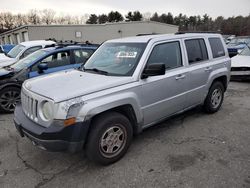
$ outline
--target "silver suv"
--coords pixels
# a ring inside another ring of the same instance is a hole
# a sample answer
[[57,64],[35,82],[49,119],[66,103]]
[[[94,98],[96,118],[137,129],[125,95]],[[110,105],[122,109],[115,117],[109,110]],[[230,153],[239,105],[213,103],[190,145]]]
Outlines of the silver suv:
[[169,117],[183,112],[198,105],[203,105],[205,110],[209,113],[217,112],[222,105],[224,94],[227,88],[230,76],[230,70],[231,62],[221,35],[217,34],[175,34],[171,35],[158,35],[134,37],[107,41],[99,48],[81,69],[65,71],[29,80],[22,85],[21,104],[17,105],[14,118],[16,127],[20,134],[27,137],[40,148],[52,151],[66,151],[75,152],[85,148],[88,158],[100,164],[110,164],[120,159],[126,152],[131,142],[133,135],[139,133],[144,129],[153,125]]

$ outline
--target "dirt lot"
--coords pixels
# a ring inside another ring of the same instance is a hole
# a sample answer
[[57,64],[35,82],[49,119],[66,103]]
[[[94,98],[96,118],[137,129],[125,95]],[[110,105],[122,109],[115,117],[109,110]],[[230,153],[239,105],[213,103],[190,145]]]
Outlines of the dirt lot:
[[128,152],[122,160],[112,165],[106,167],[98,166],[90,162],[84,157],[84,153],[75,154],[57,153],[50,153],[41,150],[32,145],[28,139],[23,139],[17,134],[12,121],[13,115],[0,115],[0,187],[6,188],[21,187],[92,187],[96,188],[101,187],[167,187],[213,187],[223,188],[234,187],[250,187],[250,83],[242,83],[232,82],[228,90],[222,109],[218,113],[211,115],[204,114],[199,107],[195,109],[147,130],[135,138]]

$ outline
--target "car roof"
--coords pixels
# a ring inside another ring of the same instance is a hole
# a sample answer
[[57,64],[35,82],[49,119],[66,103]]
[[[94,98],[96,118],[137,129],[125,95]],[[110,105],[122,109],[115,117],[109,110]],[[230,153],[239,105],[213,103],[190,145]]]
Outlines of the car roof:
[[56,43],[54,41],[44,40],[35,40],[33,41],[28,41],[20,43],[22,45],[26,47],[30,47],[40,45],[51,45]]
[[97,48],[97,46],[83,46],[77,45],[73,45],[71,46],[59,47],[61,46],[50,47],[42,49],[41,50],[48,52],[57,52],[67,50],[81,49],[85,49],[96,50]]
[[139,43],[137,42],[145,43],[149,42],[149,41],[154,39],[155,40],[163,40],[183,38],[201,37],[208,37],[206,36],[214,37],[218,37],[222,36],[220,34],[202,33],[189,33],[187,34],[164,34],[150,35],[138,36],[130,37],[119,39],[115,39],[107,41],[108,42],[132,42]]

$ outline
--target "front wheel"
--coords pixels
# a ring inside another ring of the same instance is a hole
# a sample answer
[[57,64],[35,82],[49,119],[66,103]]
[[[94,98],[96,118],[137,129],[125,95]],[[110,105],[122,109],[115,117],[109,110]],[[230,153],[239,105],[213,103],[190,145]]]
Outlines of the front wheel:
[[124,156],[130,144],[132,139],[133,131],[130,121],[123,115],[119,113],[113,112],[109,112],[101,115],[94,120],[88,139],[86,146],[86,151],[87,157],[91,160],[95,162],[103,165],[107,165],[113,163],[117,161]]
[[214,83],[213,83],[209,90],[209,91],[204,103],[204,107],[205,111],[209,113],[213,113],[217,112],[220,108],[223,102],[224,96],[224,89],[225,91],[223,84],[220,82],[216,82]]
[[0,90],[0,110],[1,112],[10,113],[14,112],[15,107],[18,102],[20,102],[20,88],[14,87],[7,87]]

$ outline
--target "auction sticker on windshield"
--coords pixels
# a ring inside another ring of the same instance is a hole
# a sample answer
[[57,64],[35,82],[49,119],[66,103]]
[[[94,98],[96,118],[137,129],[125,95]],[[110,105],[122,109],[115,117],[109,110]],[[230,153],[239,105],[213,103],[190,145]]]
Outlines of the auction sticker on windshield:
[[122,51],[117,54],[117,58],[136,58],[137,54],[137,52],[128,52]]

